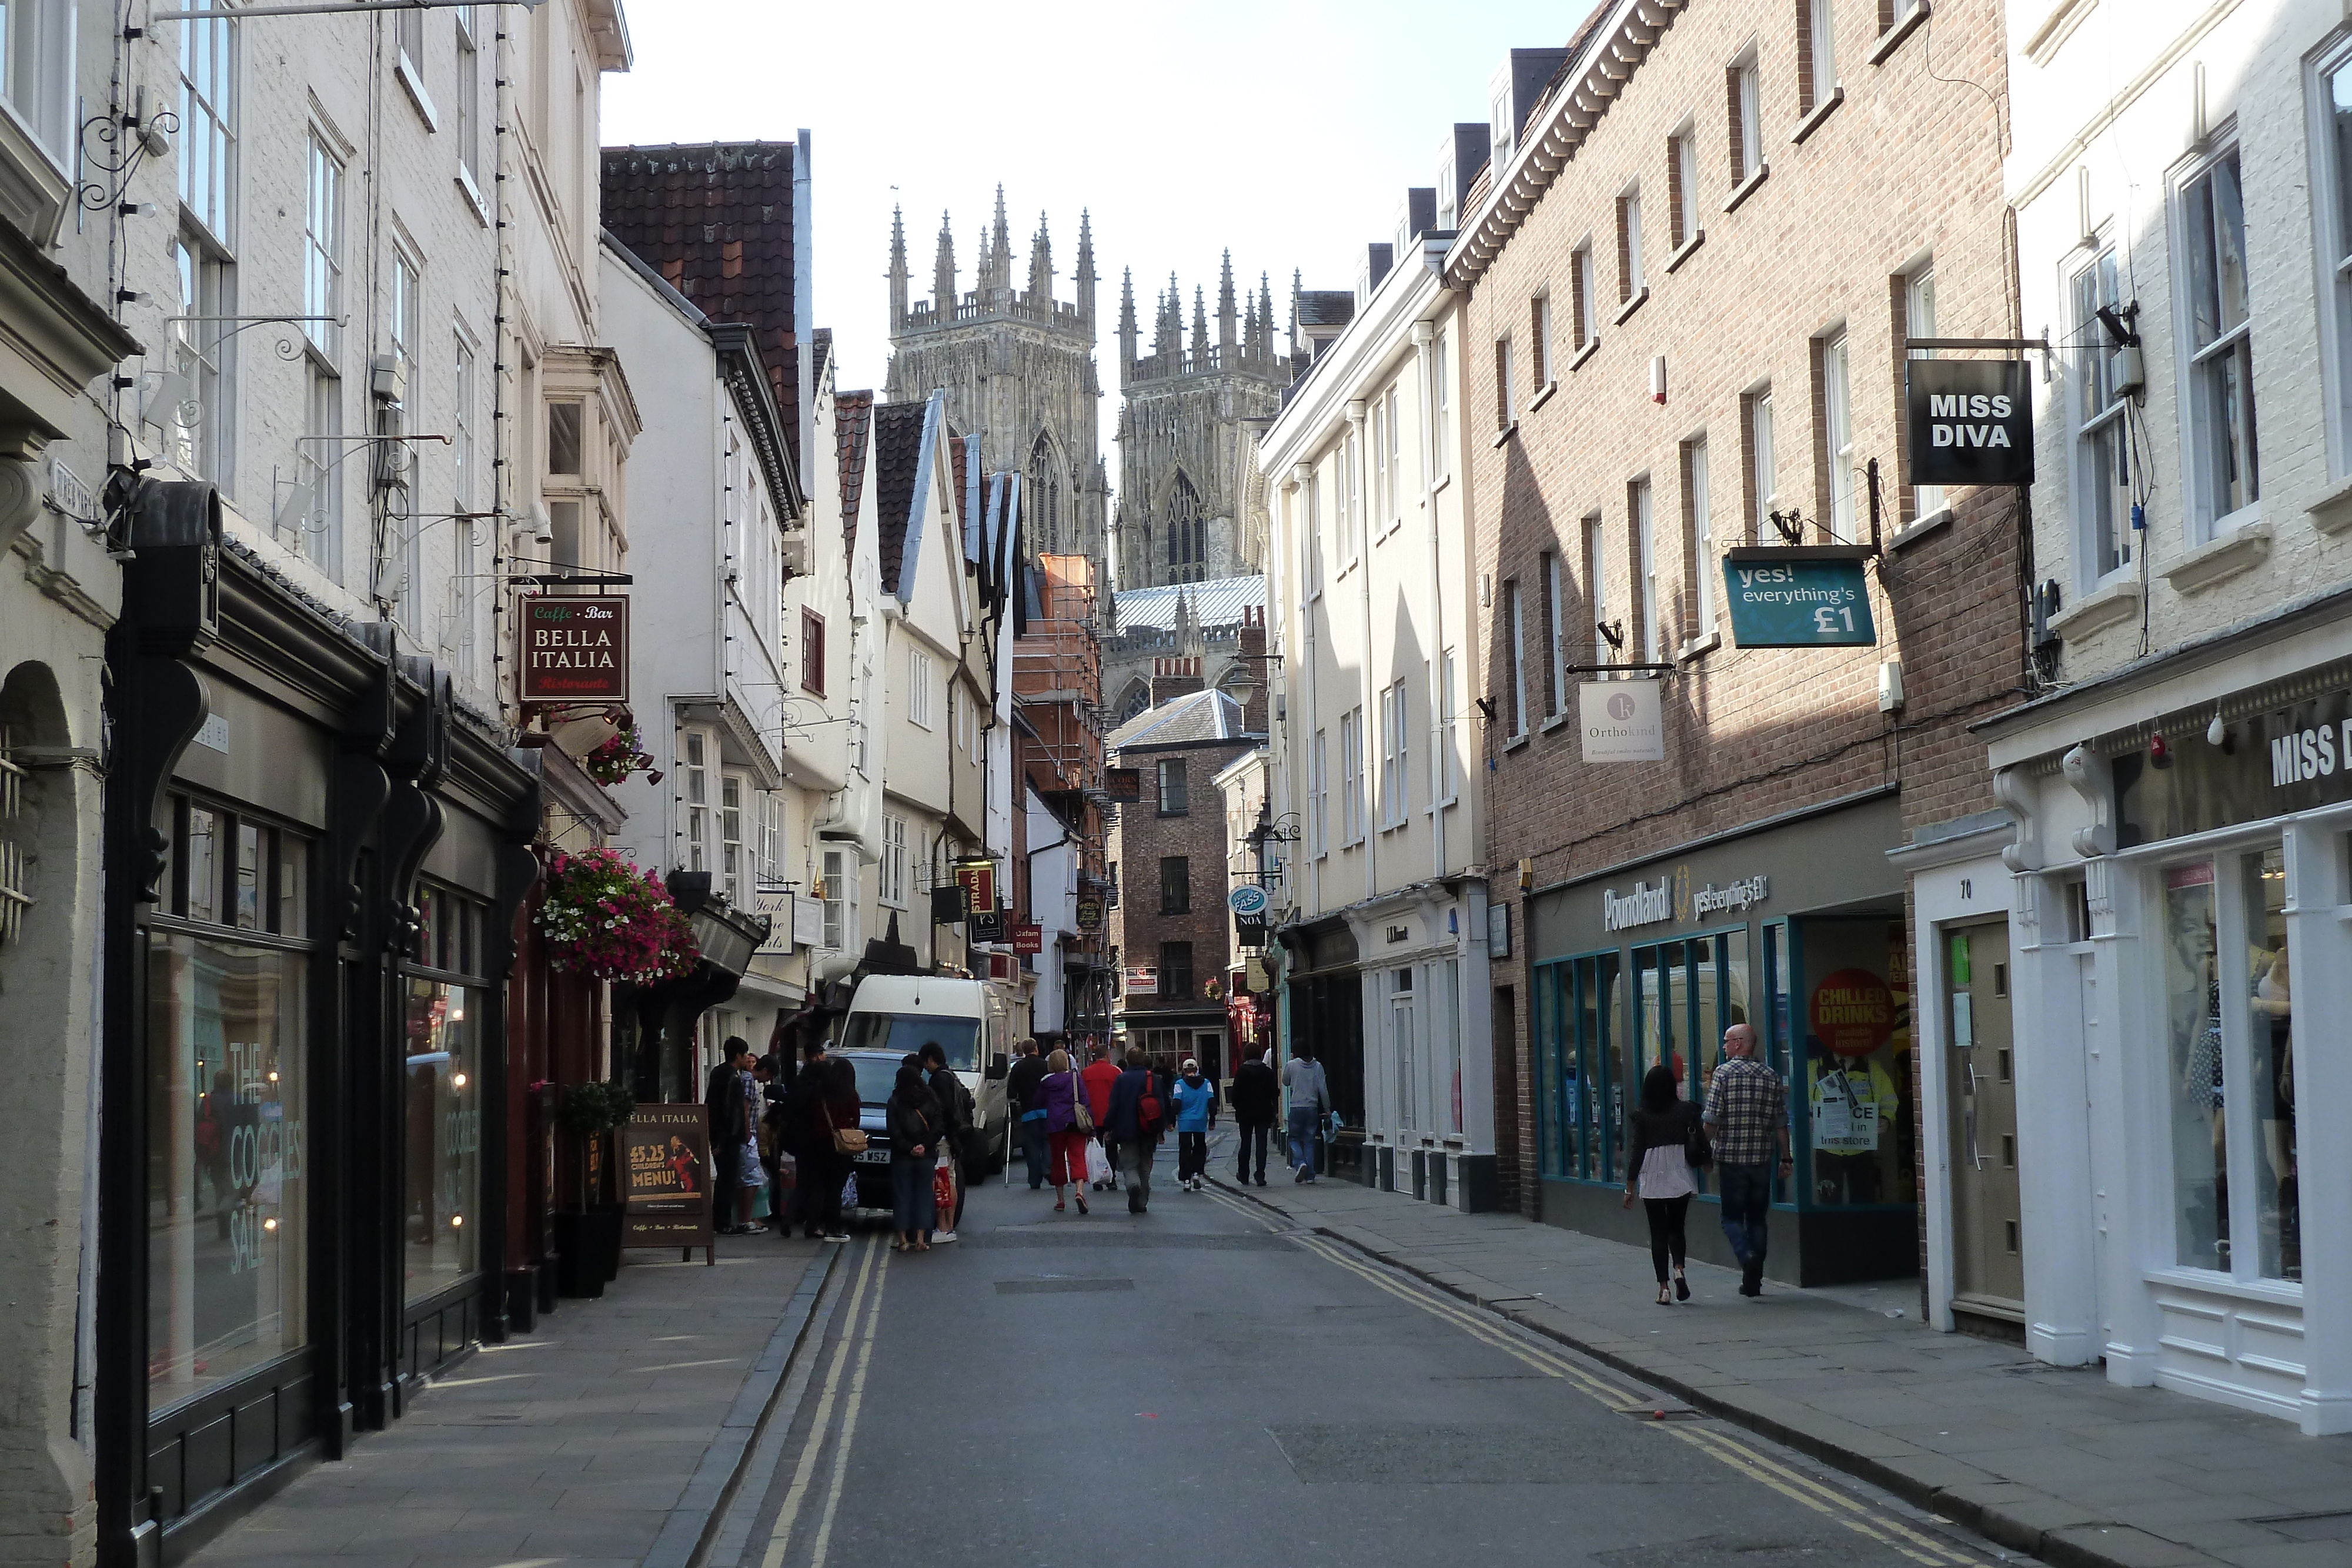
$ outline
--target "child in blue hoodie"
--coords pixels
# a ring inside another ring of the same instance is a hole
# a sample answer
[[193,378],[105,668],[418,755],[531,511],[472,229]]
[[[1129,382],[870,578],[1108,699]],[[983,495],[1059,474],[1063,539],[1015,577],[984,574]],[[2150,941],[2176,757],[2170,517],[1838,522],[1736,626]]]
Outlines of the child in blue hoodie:
[[1179,1186],[1181,1190],[1203,1191],[1207,1158],[1206,1139],[1216,1120],[1220,1102],[1215,1085],[1202,1077],[1198,1060],[1188,1058],[1182,1062],[1181,1074],[1173,1088],[1179,1150]]

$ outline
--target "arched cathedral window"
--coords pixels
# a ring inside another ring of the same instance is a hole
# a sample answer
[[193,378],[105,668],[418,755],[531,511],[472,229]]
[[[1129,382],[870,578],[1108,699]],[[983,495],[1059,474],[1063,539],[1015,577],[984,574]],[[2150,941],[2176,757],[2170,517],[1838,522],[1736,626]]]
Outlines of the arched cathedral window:
[[1202,581],[1206,572],[1206,524],[1201,500],[1187,476],[1179,471],[1168,505],[1167,556],[1169,582]]
[[1033,447],[1024,484],[1030,524],[1029,538],[1034,548],[1045,553],[1065,553],[1062,516],[1062,487],[1059,461],[1048,437],[1041,433]]

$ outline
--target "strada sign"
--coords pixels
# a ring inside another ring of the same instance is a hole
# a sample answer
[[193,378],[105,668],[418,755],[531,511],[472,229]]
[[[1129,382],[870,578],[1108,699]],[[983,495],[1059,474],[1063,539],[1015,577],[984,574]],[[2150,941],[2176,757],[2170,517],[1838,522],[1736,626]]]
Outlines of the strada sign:
[[520,700],[529,703],[623,703],[629,698],[629,599],[625,596],[536,595],[522,600],[520,620],[522,645]]
[[2034,476],[2031,401],[2024,362],[2016,361],[1914,360],[1906,361],[1910,479],[1916,485],[2031,485]]

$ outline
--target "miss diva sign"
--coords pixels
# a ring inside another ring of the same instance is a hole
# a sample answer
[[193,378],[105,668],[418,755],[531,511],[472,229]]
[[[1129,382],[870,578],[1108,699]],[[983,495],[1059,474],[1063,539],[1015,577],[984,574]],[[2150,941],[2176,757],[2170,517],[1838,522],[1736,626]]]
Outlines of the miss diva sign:
[[2034,476],[2031,400],[2022,361],[1908,360],[1907,413],[1911,480],[1916,485],[2030,485]]
[[629,600],[625,596],[541,595],[523,600],[521,618],[523,642],[520,699],[527,703],[625,702],[629,695]]

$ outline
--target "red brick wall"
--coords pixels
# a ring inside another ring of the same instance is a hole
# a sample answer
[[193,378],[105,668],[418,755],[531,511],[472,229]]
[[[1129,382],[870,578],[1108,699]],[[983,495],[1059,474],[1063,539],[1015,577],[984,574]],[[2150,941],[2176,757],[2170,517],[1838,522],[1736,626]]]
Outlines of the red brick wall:
[[[1223,793],[1211,782],[1217,772],[1253,747],[1225,741],[1194,747],[1133,749],[1121,753],[1121,765],[1138,768],[1143,777],[1143,800],[1121,806],[1111,836],[1110,858],[1118,865],[1119,905],[1108,921],[1123,968],[1158,963],[1162,942],[1190,941],[1193,950],[1193,985],[1190,997],[1172,997],[1163,988],[1158,997],[1120,997],[1114,1007],[1132,1029],[1151,1026],[1148,1014],[1175,1008],[1218,1008],[1202,994],[1209,981],[1223,982],[1231,945]],[[1165,818],[1158,813],[1158,764],[1181,758],[1187,763],[1189,814]],[[1179,915],[1160,915],[1160,860],[1181,855],[1190,859],[1190,912]]]
[[[1485,614],[1486,695],[1508,714],[1504,583],[1517,578],[1526,610],[1529,704],[1540,712],[1548,679],[1539,554],[1559,550],[1569,580],[1570,664],[1591,661],[1582,519],[1598,512],[1609,538],[1608,616],[1625,620],[1628,661],[1638,659],[1642,606],[1630,579],[1629,482],[1649,476],[1667,655],[1695,632],[1696,601],[1684,539],[1687,439],[1706,437],[1713,550],[1748,541],[1753,507],[1746,397],[1768,380],[1774,392],[1779,502],[1826,521],[1831,511],[1819,353],[1828,332],[1847,333],[1854,464],[1880,460],[1886,536],[1908,520],[1901,448],[1901,277],[1932,256],[1940,337],[2018,336],[1995,112],[1987,96],[2005,90],[2000,9],[1989,0],[1937,7],[1931,78],[1924,29],[1872,66],[1877,7],[1839,5],[1836,59],[1846,99],[1799,144],[1797,8],[1781,0],[1717,0],[1680,13],[1471,290],[1459,353],[1464,465],[1472,481],[1474,570],[1493,586]],[[2019,503],[2012,491],[1953,491],[1956,522],[1883,558],[1872,571],[1876,649],[1737,650],[1721,618],[1722,646],[1690,660],[1664,686],[1667,761],[1585,768],[1573,722],[1507,750],[1501,719],[1487,724],[1489,861],[1503,877],[1524,856],[1538,888],[1774,814],[1896,780],[1909,829],[1992,806],[1982,748],[1965,727],[2016,699],[2022,664],[2018,588]],[[1571,251],[1589,238],[1612,255],[1619,194],[1642,182],[1648,300],[1619,325],[1604,264],[1598,350],[1576,366],[1559,304],[1558,390],[1538,409],[1533,387],[1517,388],[1517,432],[1495,443],[1496,337],[1512,335],[1514,364],[1527,367],[1530,298],[1570,298]],[[1752,44],[1759,53],[1768,177],[1731,213],[1726,68]],[[1695,125],[1700,174],[1693,210],[1706,238],[1668,271],[1669,136]],[[1519,1149],[1535,1158],[1527,942],[1494,978],[1514,988]],[[1878,664],[1899,657],[1908,701],[1899,716],[1878,711]],[[1666,402],[1650,397],[1651,360],[1666,356]],[[1868,487],[1857,479],[1856,533],[1868,539]],[[1533,1214],[1537,1184],[1506,1178]]]

